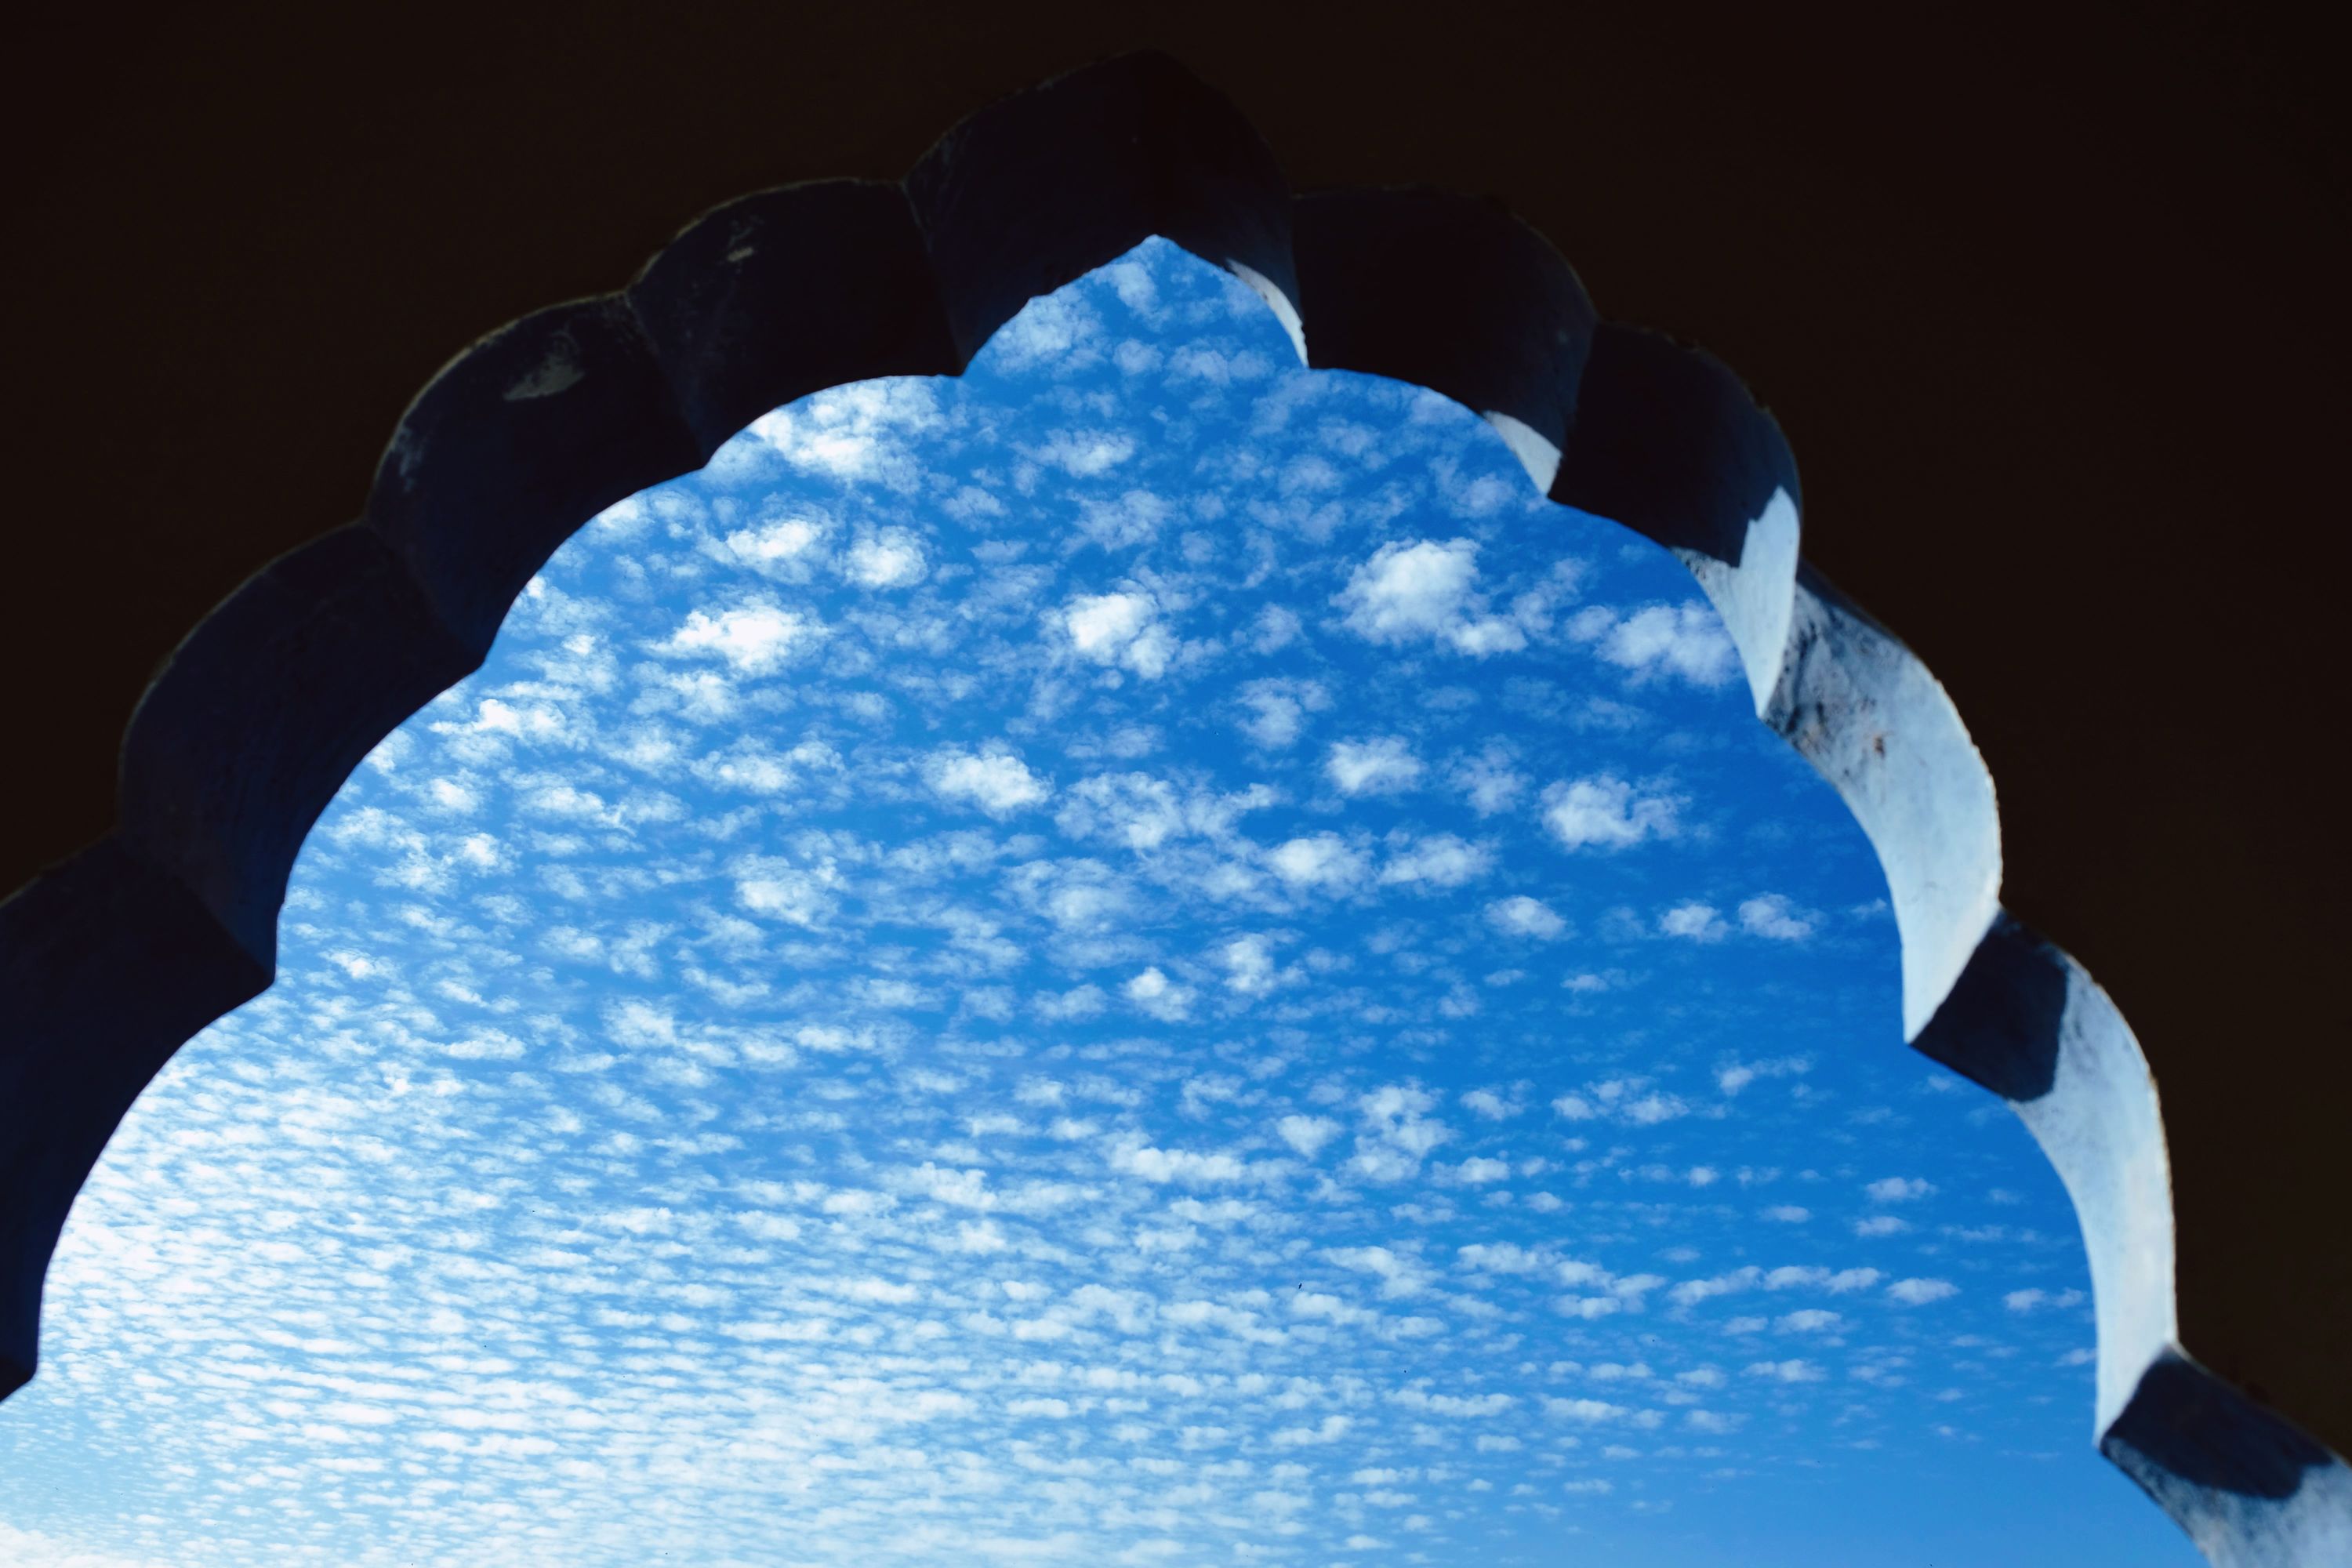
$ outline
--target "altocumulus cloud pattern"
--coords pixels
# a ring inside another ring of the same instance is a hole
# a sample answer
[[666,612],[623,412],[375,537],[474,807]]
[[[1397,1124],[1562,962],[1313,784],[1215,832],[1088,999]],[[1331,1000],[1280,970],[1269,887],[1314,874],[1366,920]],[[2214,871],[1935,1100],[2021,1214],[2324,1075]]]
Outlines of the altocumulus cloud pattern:
[[1361,375],[1306,373],[1255,294],[1159,241],[1019,315],[960,381],[882,381],[831,391],[761,418],[698,473],[609,510],[530,584],[487,666],[385,742],[312,834],[287,904],[279,984],[187,1046],[132,1111],[74,1211],[49,1280],[45,1374],[0,1413],[0,1549],[52,1563],[2194,1563],[2188,1542],[2092,1453],[2086,1270],[2063,1191],[2007,1110],[1901,1048],[1895,935],[1870,850],[1829,788],[1754,721],[1731,644],[1662,550],[1538,498],[1491,430],[1436,395]]

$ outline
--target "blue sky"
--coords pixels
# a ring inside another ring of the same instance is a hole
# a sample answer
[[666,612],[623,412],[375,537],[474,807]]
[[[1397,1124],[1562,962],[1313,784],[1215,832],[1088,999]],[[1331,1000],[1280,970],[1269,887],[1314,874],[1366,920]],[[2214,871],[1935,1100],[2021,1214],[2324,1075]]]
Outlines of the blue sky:
[[484,669],[419,713],[362,765],[310,837],[289,893],[277,988],[186,1046],[131,1112],[75,1210],[50,1275],[42,1376],[0,1410],[0,1556],[30,1563],[1026,1563],[2192,1564],[2186,1539],[2091,1451],[2088,1279],[2064,1194],[2007,1110],[1902,1046],[1894,930],[1872,852],[1830,789],[1759,725],[1721,627],[1671,556],[1611,524],[1549,504],[1478,418],[1435,395],[1365,376],[1307,372],[1255,295],[1160,241],[1025,310],[961,380],[872,382],[762,418],[698,474],[626,500],[580,532],[525,592]]

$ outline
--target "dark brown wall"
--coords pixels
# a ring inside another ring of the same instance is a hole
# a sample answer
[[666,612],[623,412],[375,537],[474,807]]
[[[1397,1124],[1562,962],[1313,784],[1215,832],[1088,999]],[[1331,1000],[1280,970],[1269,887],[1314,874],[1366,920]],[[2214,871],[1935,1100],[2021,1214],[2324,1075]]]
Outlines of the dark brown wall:
[[2192,1352],[2352,1452],[2352,1248],[2344,1244],[2352,1079],[2345,994],[2337,629],[2344,620],[2341,157],[2321,113],[2329,49],[2236,8],[2075,6],[2063,21],[1883,6],[1839,16],[1778,6],[1355,5],[908,5],[635,7],[481,2],[235,11],[202,6],[134,32],[118,9],[12,39],[9,450],[0,663],[9,673],[0,889],[90,840],[111,820],[114,745],[148,675],[205,611],[268,558],[358,514],[379,449],[411,394],[470,338],[541,304],[613,288],[700,208],[764,184],[841,174],[896,177],[955,119],[995,97],[1106,53],[1156,43],[1230,93],[1299,187],[1421,182],[1501,196],[1561,247],[1606,314],[1684,334],[1737,367],[1782,421],[1804,469],[1809,554],[1918,649],[1955,695],[1999,781],[2013,910],[2076,953],[2117,998],[2156,1064],[2175,1159],[2184,1340]]

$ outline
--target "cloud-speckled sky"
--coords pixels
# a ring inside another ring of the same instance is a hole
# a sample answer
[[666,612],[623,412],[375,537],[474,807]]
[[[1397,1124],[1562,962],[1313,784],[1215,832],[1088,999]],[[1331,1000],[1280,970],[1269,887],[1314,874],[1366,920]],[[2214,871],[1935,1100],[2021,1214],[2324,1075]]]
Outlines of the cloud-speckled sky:
[[518,604],[488,665],[383,744],[312,834],[289,894],[278,987],[186,1047],[132,1111],[73,1214],[50,1278],[42,1376],[0,1411],[0,1556],[47,1564],[1738,1563],[2192,1563],[2186,1540],[2091,1451],[2088,1279],[2063,1194],[2007,1110],[1901,1045],[1893,927],[1872,853],[1828,787],[1757,724],[1720,625],[1664,551],[1543,500],[1484,423],[1435,395],[1364,376],[1307,373],[1255,295],[1158,241],[1023,312],[961,380],[866,383],[767,416],[697,474],[617,505],[563,548]]

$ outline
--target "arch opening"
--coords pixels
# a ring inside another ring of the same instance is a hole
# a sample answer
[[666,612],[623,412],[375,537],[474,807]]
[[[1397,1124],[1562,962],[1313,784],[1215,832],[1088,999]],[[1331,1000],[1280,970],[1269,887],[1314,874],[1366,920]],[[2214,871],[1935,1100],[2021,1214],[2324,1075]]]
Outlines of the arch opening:
[[[862,383],[765,416],[696,474],[609,508],[528,583],[488,663],[380,745],[321,819],[289,892],[278,988],[185,1051],[131,1119],[59,1255],[57,1405],[224,1464],[183,1479],[125,1464],[115,1491],[234,1552],[367,1534],[428,1555],[643,1556],[625,1521],[716,1520],[667,1549],[756,1555],[757,1531],[789,1526],[813,1554],[923,1557],[965,1539],[1063,1556],[1542,1552],[1568,1529],[1626,1551],[1629,1521],[1672,1508],[1672,1531],[1798,1552],[1852,1497],[1946,1465],[1942,1496],[2007,1499],[1946,1515],[2006,1541],[2028,1507],[2052,1562],[2126,1544],[2038,1464],[1956,1466],[1969,1438],[2050,1448],[2080,1417],[2045,1401],[2044,1378],[2082,1380],[2089,1317],[2059,1194],[2001,1112],[1905,1054],[1885,882],[1839,799],[1766,730],[1737,649],[1664,551],[1530,492],[1517,452],[1455,404],[1379,379],[1285,369],[1280,326],[1215,271],[1159,242],[1025,309],[959,381]],[[1777,1454],[1837,1448],[1877,1476],[1790,1468]],[[1780,1548],[1759,1519],[1792,1485]],[[1181,1497],[1227,1500],[1180,1528]]]

